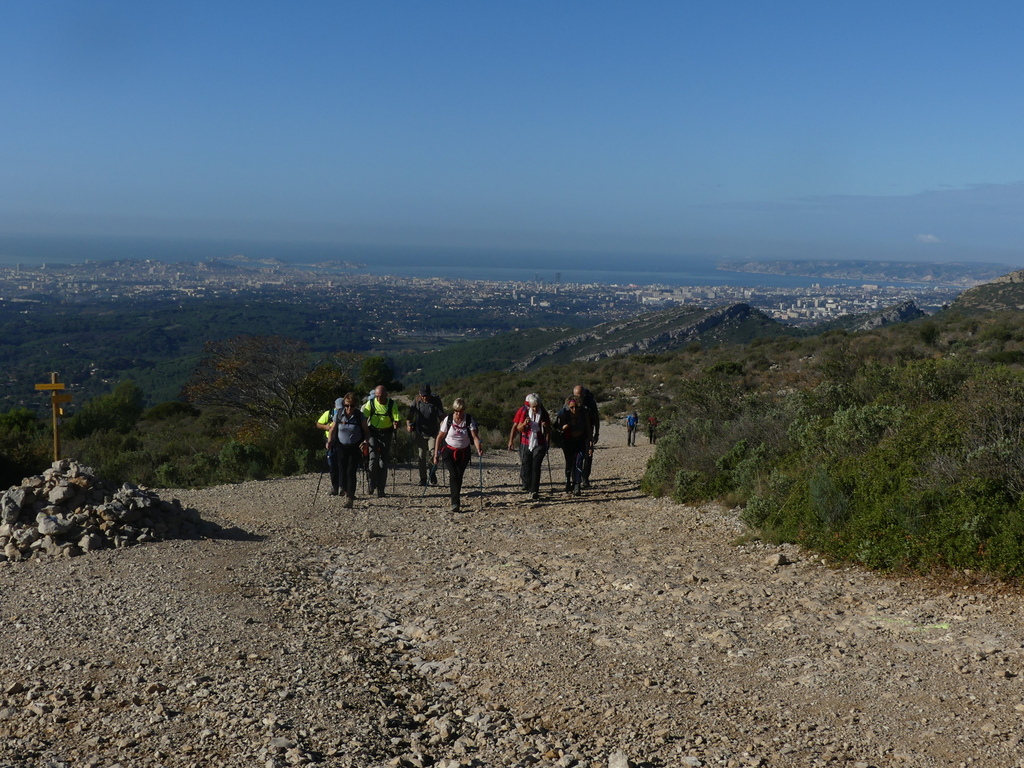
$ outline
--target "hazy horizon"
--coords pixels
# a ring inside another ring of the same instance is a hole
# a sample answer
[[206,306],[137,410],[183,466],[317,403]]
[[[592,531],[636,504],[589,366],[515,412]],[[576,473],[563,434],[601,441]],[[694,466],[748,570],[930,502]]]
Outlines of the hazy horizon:
[[456,1],[437,4],[203,3],[189,0],[166,6],[115,0],[89,4],[60,0],[43,4],[5,4],[0,11],[0,61],[11,76],[0,87],[6,114],[0,130],[0,236],[47,238],[107,237],[341,244],[336,247],[538,253],[638,254],[683,259],[845,259],[1020,263],[1024,231],[1024,146],[1020,142],[1024,105],[1014,97],[1024,61],[1017,33],[1024,20],[1024,6],[1002,0],[975,6],[867,2],[851,6],[803,2],[777,4],[652,2],[638,6],[597,0],[503,6]]

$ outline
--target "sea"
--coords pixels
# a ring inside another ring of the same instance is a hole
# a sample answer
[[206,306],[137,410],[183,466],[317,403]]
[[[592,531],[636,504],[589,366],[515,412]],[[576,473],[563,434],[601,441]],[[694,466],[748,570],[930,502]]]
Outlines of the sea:
[[482,249],[396,246],[392,247],[322,243],[109,237],[64,237],[0,234],[0,267],[37,267],[43,264],[79,264],[89,261],[152,260],[168,263],[208,261],[215,258],[236,259],[240,256],[252,261],[272,259],[295,266],[345,261],[354,265],[351,271],[358,274],[494,281],[626,285],[793,287],[875,284],[890,285],[883,281],[847,280],[779,274],[740,272],[718,267],[726,260],[709,255],[671,255],[637,252],[626,253],[522,250],[496,248]]

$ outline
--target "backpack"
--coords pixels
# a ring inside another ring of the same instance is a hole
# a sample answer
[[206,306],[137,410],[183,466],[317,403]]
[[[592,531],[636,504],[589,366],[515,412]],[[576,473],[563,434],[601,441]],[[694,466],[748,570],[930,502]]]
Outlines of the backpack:
[[382,411],[377,410],[377,404],[378,402],[374,396],[371,396],[366,403],[369,405],[369,412],[366,416],[368,426],[370,426],[370,422],[374,415],[389,417],[395,424],[401,419],[395,417],[393,412],[394,404],[394,400],[389,397],[385,405],[385,409]]

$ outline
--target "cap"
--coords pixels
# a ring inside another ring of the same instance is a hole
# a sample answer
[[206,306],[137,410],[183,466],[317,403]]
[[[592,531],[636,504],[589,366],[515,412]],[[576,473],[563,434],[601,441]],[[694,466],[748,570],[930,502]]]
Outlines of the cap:
[[431,389],[429,385],[421,385],[419,389],[419,394],[427,396],[431,395]]
[[334,406],[336,410],[340,410],[343,409],[344,405],[344,399],[342,398],[337,398],[335,402]]

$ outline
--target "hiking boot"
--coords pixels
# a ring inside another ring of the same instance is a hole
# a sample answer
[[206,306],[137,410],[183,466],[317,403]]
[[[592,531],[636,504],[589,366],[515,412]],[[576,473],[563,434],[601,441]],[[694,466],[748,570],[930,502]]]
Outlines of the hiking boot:
[[540,496],[539,492],[533,492],[531,496],[532,500],[539,500]]
[[453,513],[460,513],[461,509],[459,505],[455,504],[456,505],[452,505],[450,511]]
[[382,489],[381,489],[377,491],[377,494],[378,498],[385,498],[386,496],[386,492]]
[[572,493],[573,496],[580,496],[581,494],[581,486],[578,484],[574,486]]
[[344,508],[348,509],[352,509],[354,505],[354,497],[350,495],[346,497],[344,504]]
[[424,487],[427,485],[427,481],[425,479],[421,479],[418,483],[419,487]]
[[329,495],[334,496],[340,495],[339,494],[339,489],[337,488],[332,488],[330,492],[329,491]]
[[430,477],[430,484],[433,486],[437,486],[439,481],[438,480],[436,476],[436,475]]
[[582,482],[581,488],[584,489],[588,489],[590,488],[590,484],[589,479],[584,479]]
[[565,489],[566,494],[571,494],[573,490],[573,487],[571,482],[566,482]]

